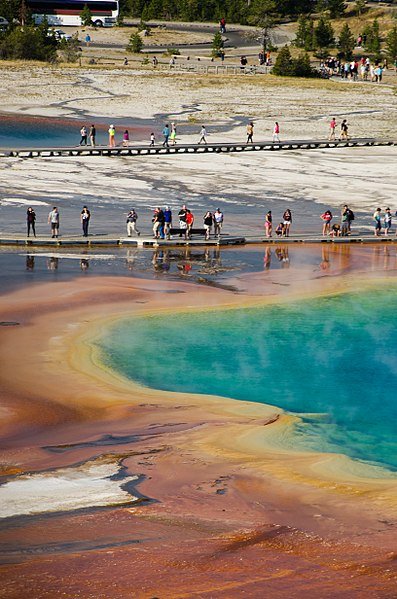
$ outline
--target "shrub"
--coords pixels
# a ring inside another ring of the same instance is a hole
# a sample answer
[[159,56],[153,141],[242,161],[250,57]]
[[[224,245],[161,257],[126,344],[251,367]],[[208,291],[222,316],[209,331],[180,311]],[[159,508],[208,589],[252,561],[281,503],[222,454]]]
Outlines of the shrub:
[[56,60],[56,56],[58,44],[57,40],[52,36],[47,36],[48,28],[46,22],[38,27],[28,26],[15,28],[3,35],[0,41],[0,58],[5,59],[37,60],[41,61],[52,62]]
[[141,38],[138,33],[133,33],[130,37],[129,43],[126,49],[127,49],[128,52],[136,53],[140,53],[143,47],[143,42]]
[[309,57],[307,53],[301,54],[298,58],[294,59],[292,57],[289,49],[286,45],[280,52],[277,57],[272,73],[279,76],[283,76],[302,77],[311,78],[320,76],[319,72],[311,66]]

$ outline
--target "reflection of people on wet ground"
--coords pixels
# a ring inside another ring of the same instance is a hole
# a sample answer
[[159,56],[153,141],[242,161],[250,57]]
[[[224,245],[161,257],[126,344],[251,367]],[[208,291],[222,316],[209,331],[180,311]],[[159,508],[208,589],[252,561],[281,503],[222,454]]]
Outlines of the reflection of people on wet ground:
[[264,260],[264,268],[265,270],[269,270],[271,265],[271,258],[272,254],[270,246],[267,246],[265,251]]
[[330,252],[329,247],[322,245],[322,260],[320,264],[320,268],[323,270],[328,270],[330,267]]
[[133,270],[134,265],[135,261],[136,253],[137,255],[137,250],[133,250],[129,249],[127,250],[126,261],[126,265],[128,270]]
[[27,254],[26,259],[26,270],[31,271],[35,270],[34,269],[35,261],[35,257],[32,255]]
[[86,271],[89,267],[89,261],[86,259],[81,259],[80,263],[80,267],[82,271]]
[[48,270],[54,271],[58,269],[58,267],[59,259],[56,257],[51,257],[47,262],[47,266]]
[[204,216],[203,218],[203,222],[205,231],[205,239],[209,241],[210,237],[213,221],[213,216],[211,212],[207,211]]
[[267,238],[270,238],[272,235],[272,212],[269,210],[266,215],[265,218],[265,234]]
[[278,259],[282,264],[283,269],[284,268],[288,268],[290,265],[289,253],[288,248],[284,247],[285,248],[277,247],[275,250],[276,255]]
[[170,269],[170,256],[168,250],[157,249],[153,254],[152,261],[153,267],[156,272],[168,272]]
[[27,235],[29,238],[30,234],[30,233],[31,228],[34,236],[35,238],[36,236],[35,225],[36,219],[36,215],[32,207],[28,207],[27,212]]

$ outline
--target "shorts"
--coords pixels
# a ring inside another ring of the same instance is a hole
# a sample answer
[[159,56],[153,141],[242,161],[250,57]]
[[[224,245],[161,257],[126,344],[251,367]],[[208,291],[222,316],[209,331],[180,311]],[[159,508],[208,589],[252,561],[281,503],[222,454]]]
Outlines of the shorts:
[[382,226],[381,222],[380,221],[376,221],[375,224],[375,229],[377,230],[381,230]]
[[59,228],[59,222],[51,222],[51,229],[54,230]]
[[284,220],[283,223],[283,225],[291,225],[291,221]]

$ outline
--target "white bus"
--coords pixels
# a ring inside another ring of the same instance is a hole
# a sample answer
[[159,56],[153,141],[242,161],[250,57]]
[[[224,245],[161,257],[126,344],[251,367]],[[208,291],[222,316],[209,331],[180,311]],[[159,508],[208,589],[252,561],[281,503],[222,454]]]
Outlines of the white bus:
[[46,18],[50,26],[81,26],[81,20],[80,15],[86,4],[92,13],[92,21],[96,27],[111,27],[115,25],[119,14],[119,4],[118,0],[27,0],[27,5],[31,12],[35,23],[40,24]]

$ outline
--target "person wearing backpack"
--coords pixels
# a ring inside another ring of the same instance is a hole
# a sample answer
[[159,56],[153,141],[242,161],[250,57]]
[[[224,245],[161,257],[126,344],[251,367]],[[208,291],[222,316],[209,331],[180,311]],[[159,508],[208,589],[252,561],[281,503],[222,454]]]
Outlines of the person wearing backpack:
[[345,211],[347,230],[347,234],[350,234],[351,232],[351,223],[355,218],[355,216],[353,212],[348,206],[349,205],[344,205],[342,214],[342,216]]

